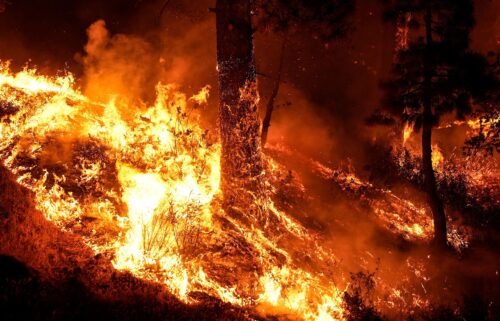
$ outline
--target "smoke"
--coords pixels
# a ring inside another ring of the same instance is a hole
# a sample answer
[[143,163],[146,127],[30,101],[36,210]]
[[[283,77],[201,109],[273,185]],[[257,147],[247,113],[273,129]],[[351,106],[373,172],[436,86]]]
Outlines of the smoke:
[[84,65],[84,92],[89,98],[105,102],[115,95],[131,98],[147,98],[158,78],[155,66],[160,64],[158,56],[153,50],[152,46],[138,36],[118,34],[111,36],[103,20],[98,20],[87,29],[88,41],[84,48],[85,56],[76,56]]
[[[164,21],[160,21],[158,25],[141,28],[142,33],[112,33],[103,19],[97,20],[88,27],[86,32],[88,40],[84,46],[83,52],[75,54],[75,60],[81,64],[83,72],[82,87],[85,94],[92,99],[102,102],[106,102],[115,97],[132,101],[152,102],[155,97],[155,86],[160,82],[166,84],[175,84],[179,90],[189,96],[194,94],[207,85],[213,88],[208,103],[209,107],[204,109],[202,120],[205,127],[215,128],[216,123],[217,99],[217,81],[215,65],[215,31],[211,17],[206,14],[196,19],[190,18],[185,14],[176,14],[174,22],[167,11]],[[209,42],[210,37],[214,40]]]
[[[269,143],[283,143],[296,149],[307,155],[322,158],[321,156],[326,156],[335,149],[337,143],[333,137],[327,120],[317,113],[314,106],[301,90],[290,85],[283,84],[280,89],[280,96],[276,103],[269,132]],[[261,109],[264,109],[267,102],[265,98],[261,104]]]

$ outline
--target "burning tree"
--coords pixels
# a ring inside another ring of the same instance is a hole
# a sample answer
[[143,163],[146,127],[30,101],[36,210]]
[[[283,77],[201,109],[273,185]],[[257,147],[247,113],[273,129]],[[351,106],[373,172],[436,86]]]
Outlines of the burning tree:
[[[261,193],[262,187],[262,176],[263,170],[259,137],[260,125],[257,106],[258,101],[253,44],[253,34],[251,20],[251,0],[219,0],[216,4],[217,54],[217,66],[219,73],[219,86],[220,102],[219,115],[222,150],[221,164],[222,178],[221,185],[226,204],[232,204],[238,198],[249,205],[253,201],[251,196]],[[248,202],[243,201],[246,196],[251,198]]]
[[470,0],[451,1],[419,0],[396,0],[389,2],[386,14],[387,19],[401,19],[401,16],[408,15],[409,19],[408,24],[411,28],[407,46],[400,49],[395,60],[392,78],[383,84],[385,92],[384,107],[403,121],[409,123],[422,130],[422,160],[423,184],[433,216],[435,234],[433,239],[437,245],[445,247],[447,240],[447,232],[445,210],[437,191],[435,173],[433,168],[431,140],[432,136],[432,128],[438,124],[441,115],[454,112],[457,118],[462,119],[472,112],[474,103],[484,98],[488,89],[493,88],[496,80],[489,72],[486,59],[469,48],[469,34],[474,25],[473,4]]
[[[217,50],[217,63],[219,74],[219,84],[220,104],[219,117],[221,133],[222,155],[221,159],[222,189],[225,196],[226,204],[233,204],[236,199],[242,200],[247,195],[257,196],[263,193],[262,174],[261,143],[260,139],[261,127],[257,107],[259,99],[257,91],[255,62],[253,47],[253,33],[252,14],[258,11],[257,27],[264,29],[270,28],[280,32],[288,31],[300,25],[305,25],[315,32],[316,36],[329,40],[345,35],[347,29],[346,18],[354,9],[353,0],[309,1],[261,1],[239,0],[235,1],[219,0],[216,4]],[[273,105],[279,89],[279,77],[273,91],[266,113],[262,130],[263,144],[269,127]]]
[[[335,258],[332,252],[321,247],[317,238],[291,216],[278,210],[270,199],[265,217],[274,230],[262,228],[257,219],[229,215],[219,207],[218,197],[220,177],[219,164],[220,149],[196,123],[196,116],[189,107],[207,100],[201,93],[189,98],[175,90],[175,86],[157,84],[157,98],[153,105],[146,108],[138,108],[126,101],[102,103],[91,100],[76,89],[72,75],[51,78],[37,75],[35,70],[24,70],[16,74],[11,73],[7,64],[0,64],[1,137],[0,161],[16,178],[18,183],[32,192],[36,208],[48,220],[60,228],[80,236],[91,250],[106,256],[115,269],[129,271],[136,277],[163,284],[169,291],[183,302],[192,303],[201,301],[200,292],[234,305],[250,307],[258,306],[283,307],[286,311],[307,320],[340,318],[343,312],[340,291],[331,278],[330,273],[315,271],[331,271]],[[297,243],[321,254],[302,263],[303,253],[294,248]],[[64,148],[68,149],[67,159],[53,159],[64,152]],[[125,110],[134,112],[134,116],[126,118],[120,113]],[[290,243],[279,242],[286,238]]]

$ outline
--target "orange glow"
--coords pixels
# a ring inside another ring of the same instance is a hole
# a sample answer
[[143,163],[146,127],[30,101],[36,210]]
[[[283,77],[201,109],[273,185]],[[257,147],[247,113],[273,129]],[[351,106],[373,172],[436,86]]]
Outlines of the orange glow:
[[433,144],[432,147],[432,164],[434,169],[442,164],[444,160],[444,157],[441,150],[437,144]]
[[[24,70],[16,74],[10,72],[7,64],[2,64],[0,71],[0,100],[16,107],[16,112],[2,118],[0,130],[2,161],[17,177],[18,182],[34,192],[37,208],[51,221],[62,229],[79,234],[96,253],[112,253],[114,268],[129,271],[137,277],[162,284],[185,303],[196,302],[191,293],[202,291],[223,301],[246,307],[253,307],[264,313],[293,315],[303,320],[338,320],[343,318],[342,293],[323,272],[329,269],[334,255],[319,246],[316,238],[290,216],[277,210],[270,198],[261,201],[274,225],[272,230],[260,227],[256,223],[249,226],[227,215],[220,207],[220,144],[212,141],[198,125],[198,115],[194,104],[206,104],[209,93],[208,85],[189,99],[172,85],[158,84],[156,101],[149,107],[116,96],[107,103],[94,102],[77,90],[72,75],[53,78],[38,75],[35,70]],[[313,258],[315,269],[300,267],[292,254],[293,248],[278,244],[280,237],[292,237],[307,245],[317,257]],[[255,272],[237,275],[236,281],[225,280],[223,265],[240,264],[247,261],[258,267],[259,275],[255,278]],[[221,260],[217,248],[225,249],[236,240],[251,250],[252,258],[240,253],[233,263]],[[242,89],[242,99],[257,99],[255,85]],[[35,170],[22,165],[19,159],[30,159],[43,175],[34,174]],[[63,164],[62,174],[55,173],[46,163]],[[49,153],[51,158],[45,158],[47,148],[59,148],[61,153]],[[78,186],[77,194],[67,186]],[[66,171],[69,167],[77,169],[77,173]],[[228,231],[221,223],[233,226]],[[85,223],[85,229],[74,229]],[[281,235],[274,235],[276,229]]]
[[403,132],[403,146],[405,145],[407,141],[410,137],[413,132],[414,128],[414,124],[412,123],[405,123],[404,129]]

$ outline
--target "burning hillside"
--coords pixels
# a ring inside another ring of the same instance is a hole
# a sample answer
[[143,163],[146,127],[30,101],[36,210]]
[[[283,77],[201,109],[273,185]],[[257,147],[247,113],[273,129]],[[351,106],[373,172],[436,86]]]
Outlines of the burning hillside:
[[[71,75],[53,79],[37,75],[32,69],[12,74],[5,63],[2,68],[2,97],[4,116],[2,126],[2,158],[5,166],[15,174],[17,182],[34,192],[37,209],[61,229],[81,236],[95,254],[110,255],[115,269],[124,269],[141,278],[162,283],[183,302],[195,302],[195,292],[203,292],[227,302],[243,306],[274,306],[307,319],[330,318],[341,315],[339,291],[333,283],[313,270],[329,266],[335,258],[317,245],[317,240],[289,216],[277,210],[270,199],[264,200],[268,217],[264,226],[248,217],[238,218],[227,216],[221,208],[218,198],[220,175],[219,165],[220,147],[196,124],[197,110],[206,99],[207,89],[188,99],[171,86],[159,84],[157,90],[158,96],[153,106],[131,106],[117,99],[105,105],[90,101],[75,89]],[[283,239],[304,244],[318,254],[309,264],[300,261],[303,254],[282,243]],[[303,301],[307,296],[309,303]]]
[[[0,318],[54,320],[78,319],[127,320],[348,320],[496,320],[500,315],[499,263],[498,258],[500,211],[498,142],[498,80],[500,55],[471,50],[469,36],[473,26],[472,2],[406,1],[368,2],[356,6],[353,1],[276,1],[218,0],[202,15],[198,4],[135,0],[122,14],[111,4],[113,16],[104,17],[108,3],[62,4],[69,16],[54,24],[64,23],[76,44],[67,44],[73,61],[61,69],[58,59],[65,52],[64,44],[19,67],[27,51],[14,40],[10,58],[0,52],[0,288]],[[0,12],[12,25],[27,12],[23,5],[0,0]],[[333,43],[354,33],[354,45],[333,47]],[[280,48],[278,70],[269,73],[263,69],[274,68],[273,48]],[[31,46],[47,46],[29,34]],[[381,24],[381,34],[374,35],[374,20]],[[0,38],[15,40],[16,36],[0,33]],[[142,22],[154,12],[155,22]],[[364,28],[355,32],[352,23]],[[178,25],[170,22],[174,12]]]
[[[267,173],[271,194],[263,200],[266,211],[265,224],[244,215],[235,217],[222,210],[219,190],[220,174],[219,164],[220,148],[216,139],[197,125],[197,116],[209,93],[208,88],[203,88],[198,95],[188,98],[176,91],[175,86],[158,84],[154,106],[132,105],[118,97],[106,104],[90,101],[76,89],[71,75],[55,78],[45,77],[27,69],[15,74],[10,71],[7,64],[3,64],[1,77],[2,123],[2,162],[14,175],[16,182],[32,191],[36,209],[63,231],[79,236],[94,254],[107,257],[115,269],[128,271],[139,278],[161,284],[182,301],[192,303],[202,300],[201,293],[241,307],[253,307],[265,314],[294,315],[306,320],[339,319],[345,317],[343,294],[352,281],[346,281],[347,269],[339,267],[334,249],[320,245],[322,236],[275,207],[272,199],[286,178],[279,178],[287,171],[268,157]],[[432,236],[432,221],[425,206],[414,203],[357,177],[352,168],[331,169],[294,151],[276,145],[269,150],[280,159],[294,157],[322,179],[333,183],[363,211],[370,211],[379,224],[410,241],[429,240]],[[458,250],[467,247],[469,236],[452,227],[448,238]],[[299,195],[305,192],[299,182],[292,178],[287,184],[300,184],[294,188]],[[405,284],[395,283],[388,291],[396,291]],[[389,280],[379,280],[381,287]],[[410,165],[398,164],[402,170]]]

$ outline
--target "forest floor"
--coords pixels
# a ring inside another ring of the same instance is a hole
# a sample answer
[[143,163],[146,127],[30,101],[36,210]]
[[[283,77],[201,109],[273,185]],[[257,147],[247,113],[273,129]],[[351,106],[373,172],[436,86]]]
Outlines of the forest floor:
[[[350,320],[410,319],[415,320],[500,320],[499,244],[494,242],[477,242],[458,252],[454,250],[438,254],[425,242],[413,242],[385,228],[357,193],[343,190],[336,180],[328,179],[314,171],[305,158],[286,156],[270,149],[269,154],[288,169],[305,187],[304,202],[293,202],[284,195],[285,205],[293,216],[309,229],[321,235],[338,259],[339,278],[350,279],[351,291],[345,298]],[[204,297],[199,305],[186,305],[171,295],[161,286],[138,279],[127,273],[114,270],[108,258],[94,254],[74,235],[60,230],[47,221],[34,207],[29,191],[18,185],[7,170],[0,167],[0,319],[5,320],[230,320],[263,319],[252,311],[235,307],[210,297]],[[418,190],[406,185],[400,193],[420,196]]]

